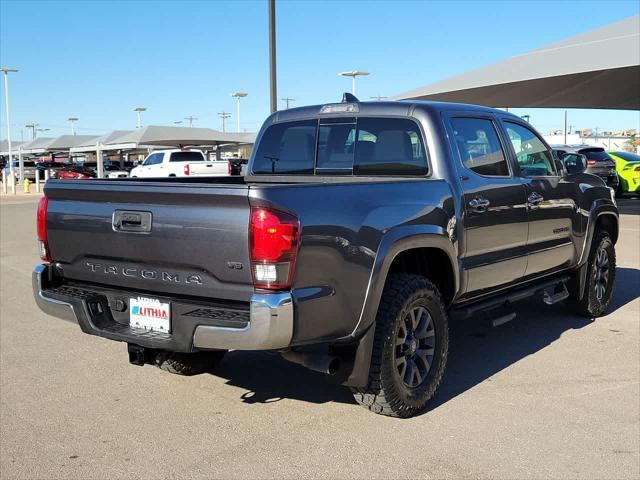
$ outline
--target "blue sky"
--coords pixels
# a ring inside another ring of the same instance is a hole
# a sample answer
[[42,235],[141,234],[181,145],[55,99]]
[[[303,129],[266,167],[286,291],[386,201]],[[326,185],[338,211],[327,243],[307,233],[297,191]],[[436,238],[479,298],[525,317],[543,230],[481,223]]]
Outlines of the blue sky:
[[[135,127],[134,106],[145,106],[144,124],[171,124],[192,115],[198,118],[193,125],[222,128],[217,112],[230,111],[229,128],[235,129],[235,101],[229,94],[240,89],[249,93],[242,103],[242,129],[257,130],[269,111],[267,1],[126,1],[0,1],[0,64],[21,70],[10,78],[12,139],[31,138],[24,125],[33,121],[50,130],[40,136],[55,136],[69,132],[67,117],[79,117],[77,133],[91,134]],[[336,76],[339,71],[358,69],[371,71],[371,76],[358,80],[357,95],[363,100],[375,95],[391,95],[458,74],[633,15],[639,12],[639,1],[508,1],[391,2],[277,1],[278,97],[293,96],[295,106],[334,101],[351,88],[349,79]],[[570,110],[569,123],[579,128],[619,129],[640,127],[640,112]],[[517,109],[516,114],[531,114],[531,122],[543,132],[563,125],[563,110]],[[7,134],[2,93],[2,139]]]

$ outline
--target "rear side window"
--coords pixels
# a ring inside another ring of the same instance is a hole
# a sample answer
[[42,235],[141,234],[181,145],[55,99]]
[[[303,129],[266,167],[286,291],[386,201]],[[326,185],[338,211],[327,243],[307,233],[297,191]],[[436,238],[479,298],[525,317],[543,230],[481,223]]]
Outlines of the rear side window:
[[502,149],[495,126],[490,119],[461,117],[450,119],[453,130],[458,151],[462,162],[466,168],[480,175],[487,176],[509,176],[510,174],[506,158]]
[[591,160],[597,162],[609,162],[613,159],[601,148],[594,148],[590,149],[583,149],[577,152],[586,156],[587,160]]
[[254,158],[253,173],[264,174],[313,174],[314,170],[317,120],[289,122],[270,125],[263,135]]
[[203,156],[200,152],[184,151],[179,152],[171,152],[170,162],[196,162],[204,160]]
[[425,149],[420,131],[416,123],[410,119],[392,118],[359,118],[357,124],[357,131],[353,169],[354,175],[426,175],[428,171]]

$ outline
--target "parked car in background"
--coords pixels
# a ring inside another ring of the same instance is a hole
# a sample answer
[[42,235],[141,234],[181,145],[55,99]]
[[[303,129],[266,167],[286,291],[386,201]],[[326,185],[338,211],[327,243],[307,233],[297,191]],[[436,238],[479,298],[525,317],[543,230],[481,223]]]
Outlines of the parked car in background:
[[616,192],[619,196],[625,193],[633,193],[640,194],[640,155],[627,152],[610,152],[609,155],[616,161],[616,169],[619,179],[619,185]]
[[560,159],[567,153],[576,153],[584,155],[587,160],[587,166],[586,173],[594,174],[602,178],[609,187],[617,189],[619,184],[615,161],[607,153],[602,147],[597,147],[586,145],[552,145],[553,150]]
[[86,166],[82,164],[70,164],[60,169],[53,171],[57,173],[50,178],[65,179],[81,179],[96,178],[97,176],[96,172],[93,168]]
[[57,171],[72,164],[63,162],[48,161],[36,162],[36,169],[39,171],[41,180],[44,180],[45,176],[45,171],[48,170],[49,172],[49,178],[57,178]]
[[131,170],[130,175],[132,177],[150,178],[153,177],[184,177],[207,176],[229,176],[229,170],[228,162],[224,160],[207,161],[203,152],[199,150],[185,149],[172,149],[156,151],[147,156],[141,165],[137,166]]

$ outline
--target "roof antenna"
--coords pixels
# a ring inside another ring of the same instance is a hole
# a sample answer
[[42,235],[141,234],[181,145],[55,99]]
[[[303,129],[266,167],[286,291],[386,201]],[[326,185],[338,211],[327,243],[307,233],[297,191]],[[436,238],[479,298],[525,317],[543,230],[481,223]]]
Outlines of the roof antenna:
[[359,102],[358,98],[354,95],[348,92],[344,92],[343,95],[342,99],[342,103],[350,103]]

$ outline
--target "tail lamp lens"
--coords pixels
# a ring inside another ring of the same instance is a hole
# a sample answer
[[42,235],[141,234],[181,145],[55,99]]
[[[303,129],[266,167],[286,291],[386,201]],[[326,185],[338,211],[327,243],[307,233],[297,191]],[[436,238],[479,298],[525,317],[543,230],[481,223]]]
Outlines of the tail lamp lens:
[[640,172],[640,166],[638,166],[634,168],[635,173],[636,172]]
[[249,231],[249,244],[254,287],[272,290],[288,289],[292,284],[299,239],[299,222],[296,217],[276,210],[260,207],[252,207],[251,211]]
[[190,174],[190,166],[189,164],[185,164],[184,167],[184,175],[189,176]]
[[231,161],[226,162],[228,163],[228,174],[231,175],[232,175],[232,166]]
[[594,160],[587,160],[587,165],[592,166],[596,164],[596,161]]
[[46,224],[46,220],[48,205],[48,198],[44,195],[40,200],[38,205],[36,219],[37,233],[37,237],[41,259],[47,263],[51,261],[48,245]]

